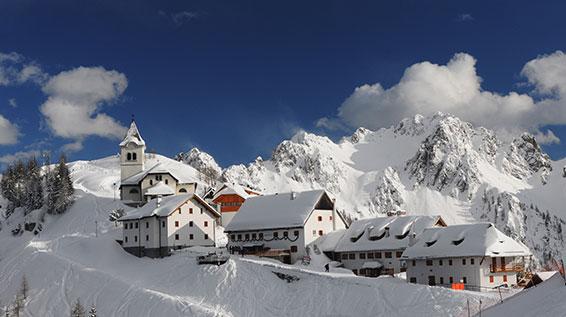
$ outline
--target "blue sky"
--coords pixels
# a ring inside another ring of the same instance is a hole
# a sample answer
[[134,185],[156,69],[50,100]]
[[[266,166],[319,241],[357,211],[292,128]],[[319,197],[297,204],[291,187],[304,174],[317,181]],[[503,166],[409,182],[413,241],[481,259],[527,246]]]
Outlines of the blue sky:
[[[488,110],[493,98],[485,95],[463,103],[455,112],[475,123],[485,122],[490,127],[514,128],[546,131],[550,127],[556,138],[566,140],[565,120],[560,116],[566,112],[561,92],[566,80],[558,75],[549,79],[546,70],[565,65],[563,55],[551,55],[566,50],[565,3],[514,1],[190,1],[8,1],[0,1],[0,53],[19,55],[5,63],[21,74],[26,66],[35,66],[40,70],[25,78],[12,76],[0,89],[0,115],[19,131],[18,137],[0,146],[0,155],[7,158],[17,152],[67,149],[71,159],[94,159],[118,152],[116,137],[134,114],[149,148],[170,156],[194,146],[210,153],[223,165],[252,161],[258,154],[267,157],[278,143],[301,129],[338,137],[347,133],[359,123],[375,128],[388,125],[403,115],[423,106],[406,107],[390,100],[413,93],[398,83],[418,81],[422,73],[441,76],[464,69],[473,68],[481,79],[481,91],[502,95],[494,104],[512,104],[510,92],[531,97],[536,102],[550,102],[556,110],[545,112],[530,110],[515,117],[512,110],[497,111],[497,115],[485,110],[469,113],[479,103]],[[65,84],[96,78],[113,82],[113,90],[83,98],[89,87],[105,89],[87,81],[80,94],[66,90]],[[72,116],[65,117],[61,107],[66,102],[77,102],[88,115],[83,120],[88,129],[80,133],[83,124]],[[390,98],[353,89],[377,83],[385,90],[399,86],[387,93]],[[544,146],[554,159],[566,156],[564,142]],[[371,112],[355,111],[367,101]],[[456,86],[469,87],[470,78],[466,77]],[[102,113],[107,121],[87,121]],[[407,68],[416,64],[414,74],[405,74]],[[526,62],[540,61],[526,71]],[[453,59],[455,67],[443,69]],[[449,85],[435,88],[448,90],[454,88]],[[321,124],[321,117],[333,124]],[[95,127],[100,122],[110,126]],[[442,76],[433,82],[444,82]]]

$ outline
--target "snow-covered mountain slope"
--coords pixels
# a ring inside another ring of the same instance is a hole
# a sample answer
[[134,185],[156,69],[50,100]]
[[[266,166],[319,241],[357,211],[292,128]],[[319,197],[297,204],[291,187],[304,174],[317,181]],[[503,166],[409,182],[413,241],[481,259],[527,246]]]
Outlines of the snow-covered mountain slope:
[[515,136],[478,127],[450,115],[439,113],[431,117],[416,116],[402,121],[391,128],[374,131],[360,128],[351,136],[336,143],[326,137],[302,132],[283,142],[274,150],[270,160],[257,159],[248,165],[234,165],[225,169],[222,176],[224,181],[241,184],[267,193],[318,188],[324,188],[336,196],[338,208],[359,218],[403,209],[410,214],[439,214],[450,224],[480,221],[492,221],[500,229],[529,246],[541,263],[552,257],[560,257],[565,247],[562,229],[566,215],[563,205],[566,188],[566,178],[562,177],[562,169],[566,164],[566,160],[553,161],[541,149],[532,135],[526,133]]
[[[236,257],[220,267],[196,265],[195,258],[199,250],[185,251],[163,259],[137,258],[125,252],[114,240],[122,235],[120,229],[108,220],[109,211],[118,208],[127,208],[114,198],[113,184],[119,176],[118,161],[114,156],[105,159],[71,163],[71,170],[77,197],[75,204],[63,215],[47,216],[41,233],[36,236],[28,232],[14,238],[9,229],[24,220],[13,216],[3,223],[0,232],[0,301],[2,305],[12,301],[25,274],[30,286],[29,298],[23,316],[64,316],[69,314],[73,302],[79,297],[86,307],[94,303],[100,316],[332,316],[460,316],[465,312],[467,300],[475,304],[480,300],[490,305],[497,301],[497,296],[410,284],[396,278],[366,279],[343,273],[326,273],[309,270],[301,266],[289,266],[251,257],[241,259]],[[273,272],[293,275],[300,280],[290,283],[278,278]]]

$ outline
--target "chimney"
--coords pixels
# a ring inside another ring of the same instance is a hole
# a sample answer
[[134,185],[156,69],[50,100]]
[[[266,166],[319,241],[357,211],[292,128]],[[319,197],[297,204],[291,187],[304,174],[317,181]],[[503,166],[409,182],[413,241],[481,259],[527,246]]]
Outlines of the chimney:
[[409,246],[410,246],[414,245],[416,238],[416,234],[417,233],[413,232],[411,234],[410,232],[409,239]]
[[296,192],[292,191],[290,194],[290,198],[291,200],[295,200],[296,196]]
[[162,196],[160,195],[158,195],[156,199],[156,206],[158,209],[161,205],[162,200]]

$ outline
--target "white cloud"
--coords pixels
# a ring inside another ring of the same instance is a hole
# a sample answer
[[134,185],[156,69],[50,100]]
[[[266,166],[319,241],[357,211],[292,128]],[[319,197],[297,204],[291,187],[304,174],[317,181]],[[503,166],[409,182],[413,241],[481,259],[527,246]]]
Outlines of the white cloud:
[[474,18],[471,14],[467,13],[463,13],[458,15],[457,21],[462,22],[466,22],[473,21],[474,19]]
[[553,144],[558,144],[560,143],[560,139],[550,130],[546,130],[546,132],[541,131],[537,131],[535,135],[535,139],[536,139],[538,143],[543,144],[548,144],[546,145]]
[[26,62],[26,59],[21,55],[14,52],[10,53],[0,53],[0,86],[4,86],[20,84],[30,81],[39,84],[43,83],[48,78],[47,74],[43,72],[40,66],[33,62]]
[[14,124],[4,117],[5,116],[0,115],[0,145],[8,145],[17,143],[20,133],[18,126]]
[[125,134],[126,128],[113,118],[99,111],[104,104],[111,104],[123,93],[127,86],[127,79],[125,75],[116,71],[105,69],[101,67],[79,67],[59,74],[53,77],[43,86],[43,90],[48,96],[47,100],[39,109],[44,116],[48,126],[56,136],[76,140],[68,149],[80,149],[79,145],[85,137],[93,135],[108,138],[116,139],[121,137]]
[[191,21],[198,18],[199,16],[198,12],[184,11],[174,12],[169,14],[162,10],[159,10],[158,13],[161,16],[171,20],[177,27],[182,26],[182,25]]
[[379,83],[366,84],[356,88],[338,109],[338,118],[350,126],[355,128],[362,126],[372,129],[391,126],[403,118],[412,116],[417,113],[425,115],[431,115],[439,111],[450,113],[476,124],[492,128],[535,130],[546,124],[566,124],[566,84],[566,57],[561,51],[547,56],[541,56],[527,63],[522,73],[539,93],[552,94],[545,99],[535,101],[530,95],[511,92],[505,95],[483,90],[481,86],[482,79],[476,74],[476,60],[470,55],[463,53],[456,54],[446,65],[439,65],[428,62],[417,63],[406,69],[399,83],[385,90]]
[[13,108],[17,108],[18,104],[17,106],[17,102],[15,98],[11,98],[8,100],[8,104]]
[[15,161],[20,160],[24,160],[32,157],[36,157],[36,158],[40,156],[40,152],[36,150],[31,150],[29,151],[22,151],[11,154],[0,156],[0,164],[10,164]]

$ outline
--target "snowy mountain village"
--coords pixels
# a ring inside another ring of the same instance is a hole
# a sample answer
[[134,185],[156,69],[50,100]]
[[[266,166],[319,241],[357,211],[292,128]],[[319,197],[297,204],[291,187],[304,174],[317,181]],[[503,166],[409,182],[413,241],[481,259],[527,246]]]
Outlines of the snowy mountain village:
[[[126,136],[120,144],[120,163],[121,173],[120,196],[123,202],[137,208],[118,219],[122,226],[123,238],[120,242],[126,251],[137,256],[162,257],[170,255],[173,250],[196,246],[209,247],[225,247],[230,255],[265,257],[278,260],[285,264],[309,263],[314,256],[327,257],[326,271],[347,269],[359,276],[370,277],[404,275],[407,282],[479,291],[487,291],[503,287],[524,287],[532,278],[530,267],[532,255],[526,246],[504,234],[490,222],[455,225],[448,223],[439,215],[408,215],[403,211],[391,211],[385,216],[350,221],[336,209],[336,200],[324,190],[264,194],[237,184],[224,184],[216,188],[210,187],[198,194],[198,184],[178,166],[153,160],[146,152],[146,144],[133,120]],[[223,234],[227,237],[227,243],[221,244]]]

